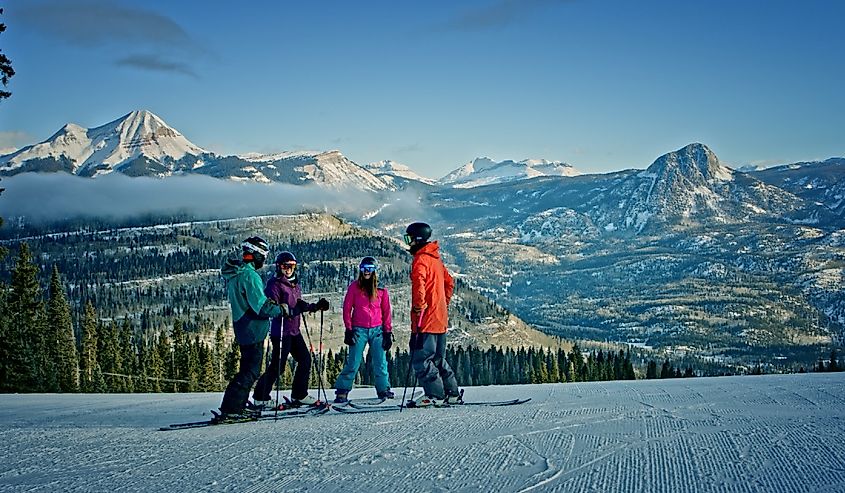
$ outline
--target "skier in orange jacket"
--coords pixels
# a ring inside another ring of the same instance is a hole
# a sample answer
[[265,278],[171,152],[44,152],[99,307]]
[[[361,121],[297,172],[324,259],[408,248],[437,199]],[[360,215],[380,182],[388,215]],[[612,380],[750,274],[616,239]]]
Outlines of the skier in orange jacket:
[[454,290],[454,281],[441,260],[437,241],[429,242],[432,231],[428,224],[416,222],[406,228],[405,240],[414,256],[410,272],[412,300],[411,327],[411,338],[412,364],[417,378],[424,390],[424,395],[415,401],[416,407],[435,406],[453,404],[460,402],[460,394],[453,370],[445,359],[446,347],[446,333],[448,325],[448,306]]

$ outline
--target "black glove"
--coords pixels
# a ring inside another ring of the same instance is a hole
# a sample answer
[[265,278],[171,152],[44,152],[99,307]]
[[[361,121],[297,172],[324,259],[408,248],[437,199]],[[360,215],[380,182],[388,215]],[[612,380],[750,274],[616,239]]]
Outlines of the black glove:
[[322,311],[326,311],[329,309],[330,305],[327,299],[323,298],[320,298],[318,302],[316,304],[316,310]]
[[301,314],[306,312],[309,311],[310,304],[303,300],[304,299],[299,299],[296,303],[295,308],[297,313]]
[[410,350],[413,351],[422,349],[424,341],[425,335],[422,333],[412,333],[410,338],[409,345]]
[[286,317],[290,315],[290,309],[288,305],[284,303],[280,303],[279,306],[281,310],[281,315],[282,317]]
[[385,352],[390,350],[392,346],[393,342],[393,336],[392,332],[384,331],[383,331],[382,335],[383,337],[382,342],[382,346]]
[[356,332],[353,330],[346,330],[344,336],[344,344],[351,346],[355,345],[357,336]]

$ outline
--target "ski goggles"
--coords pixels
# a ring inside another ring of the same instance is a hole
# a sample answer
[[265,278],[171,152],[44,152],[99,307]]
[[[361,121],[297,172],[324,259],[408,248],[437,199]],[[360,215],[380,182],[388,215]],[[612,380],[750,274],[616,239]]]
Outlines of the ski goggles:
[[372,273],[376,271],[377,269],[375,265],[367,264],[359,266],[359,268],[360,272],[365,273]]
[[283,263],[277,264],[278,265],[280,269],[285,269],[285,270],[289,269],[293,269],[297,266],[296,262],[287,262]]
[[406,244],[409,245],[411,244],[414,238],[410,235],[406,233],[403,238]]

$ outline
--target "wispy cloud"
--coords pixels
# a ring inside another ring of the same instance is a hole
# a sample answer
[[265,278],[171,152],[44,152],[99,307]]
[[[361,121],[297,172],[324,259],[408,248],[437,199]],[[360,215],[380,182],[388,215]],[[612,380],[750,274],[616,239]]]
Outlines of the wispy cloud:
[[441,25],[440,30],[469,31],[477,31],[495,28],[505,27],[520,21],[536,11],[556,5],[570,2],[575,0],[501,0],[487,6],[469,10]]
[[415,143],[414,144],[410,144],[402,146],[397,148],[392,151],[396,154],[400,154],[403,155],[416,153],[422,151],[421,145]]
[[[195,77],[196,73],[191,67],[190,61],[199,55],[209,54],[207,50],[196,42],[178,23],[168,17],[146,9],[97,0],[46,0],[26,3],[14,12],[20,23],[43,35],[82,49],[115,50],[120,53],[114,64],[148,71],[167,72]],[[137,55],[139,47],[159,54]]]
[[169,61],[156,54],[147,54],[145,55],[139,54],[137,55],[131,55],[118,60],[115,63],[120,66],[125,66],[145,70],[165,72],[172,72],[196,78],[199,78],[190,65],[184,62],[175,62]]

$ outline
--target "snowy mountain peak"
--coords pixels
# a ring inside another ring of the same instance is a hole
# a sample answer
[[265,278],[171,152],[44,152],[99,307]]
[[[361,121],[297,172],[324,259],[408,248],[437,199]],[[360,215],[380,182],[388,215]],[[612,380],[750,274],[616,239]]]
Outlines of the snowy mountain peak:
[[102,126],[88,129],[69,122],[48,139],[40,143],[23,148],[12,154],[0,157],[0,170],[5,174],[27,171],[64,171],[85,176],[97,176],[117,171],[136,176],[142,175],[163,176],[173,174],[177,169],[176,162],[182,160],[187,156],[192,156],[194,161],[207,151],[195,145],[153,113],[140,109]]
[[693,182],[729,181],[733,179],[733,170],[723,165],[713,151],[705,145],[700,143],[692,143],[676,151],[668,153],[660,157],[648,168],[646,172],[661,176],[677,172]]
[[66,123],[55,135],[73,134],[84,133],[88,130],[79,125],[72,123]]
[[175,160],[183,158],[186,154],[199,155],[208,152],[189,141],[177,131],[168,125],[159,117],[151,112],[144,110],[139,110],[130,113],[119,119],[96,128],[90,130],[89,134],[93,139],[115,144],[114,146],[104,145],[112,148],[112,152],[101,161],[105,164],[118,164],[132,158],[142,155],[160,162],[168,158]]
[[567,163],[559,161],[551,161],[543,159],[527,159],[520,161],[507,160],[498,162],[486,157],[478,157],[461,167],[455,170],[439,180],[441,184],[451,185],[456,188],[469,188],[484,185],[544,176],[576,176],[580,174],[574,167]]
[[397,177],[409,180],[413,180],[428,184],[434,184],[435,180],[421,176],[406,165],[392,160],[383,160],[378,162],[370,163],[365,167],[370,172],[384,179],[385,176],[392,177]]

